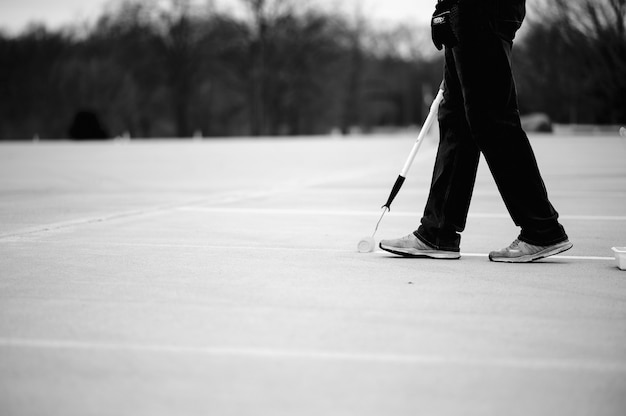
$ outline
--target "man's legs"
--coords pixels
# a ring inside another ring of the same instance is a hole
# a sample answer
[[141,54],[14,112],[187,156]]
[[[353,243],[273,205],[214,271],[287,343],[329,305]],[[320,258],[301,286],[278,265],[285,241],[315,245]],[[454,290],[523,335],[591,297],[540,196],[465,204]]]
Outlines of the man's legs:
[[549,245],[568,239],[558,220],[558,215],[549,200],[533,151],[520,123],[515,86],[512,74],[510,57],[513,39],[503,39],[495,33],[487,18],[475,9],[464,11],[461,7],[458,21],[459,43],[452,51],[464,99],[466,115],[472,136],[483,154],[506,206],[515,224],[521,227],[520,240],[534,245]]

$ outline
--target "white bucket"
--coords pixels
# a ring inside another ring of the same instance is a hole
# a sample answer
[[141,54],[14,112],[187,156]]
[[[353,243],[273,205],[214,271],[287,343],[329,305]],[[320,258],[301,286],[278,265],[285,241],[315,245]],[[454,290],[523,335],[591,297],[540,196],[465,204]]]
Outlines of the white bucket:
[[617,267],[621,270],[626,270],[626,247],[612,247],[613,253],[614,251]]

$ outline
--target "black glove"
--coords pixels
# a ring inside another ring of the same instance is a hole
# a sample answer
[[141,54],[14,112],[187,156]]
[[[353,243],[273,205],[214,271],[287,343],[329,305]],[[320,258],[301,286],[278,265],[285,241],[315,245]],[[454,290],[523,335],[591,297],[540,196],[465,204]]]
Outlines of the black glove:
[[435,11],[432,16],[431,21],[432,40],[437,49],[441,50],[443,46],[449,47],[453,47],[457,45],[458,41],[452,29],[451,20],[452,14],[457,12],[457,4],[458,0],[438,0]]

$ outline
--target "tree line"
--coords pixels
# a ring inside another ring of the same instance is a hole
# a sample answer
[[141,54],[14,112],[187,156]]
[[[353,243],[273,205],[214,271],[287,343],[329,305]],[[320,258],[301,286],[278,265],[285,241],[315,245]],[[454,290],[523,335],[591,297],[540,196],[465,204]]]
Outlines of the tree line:
[[626,0],[535,0],[537,7],[536,16],[528,19],[529,29],[515,56],[520,93],[520,103],[522,111],[534,111],[548,113],[553,120],[563,123],[606,124],[626,124]]
[[[246,13],[238,17],[209,8],[195,9],[188,0],[171,0],[166,8],[160,1],[126,1],[116,9],[102,14],[95,24],[52,31],[36,25],[15,36],[0,34],[0,139],[14,139],[79,137],[80,123],[98,123],[103,138],[115,136],[152,137],[304,135],[366,131],[383,126],[403,127],[421,124],[442,77],[442,57],[430,44],[428,27],[377,29],[364,17],[340,15],[299,4],[297,0],[239,0]],[[514,56],[522,112],[542,112],[561,123],[624,123],[626,119],[626,73],[625,0],[556,0],[546,3],[536,0],[537,16],[528,19],[526,33],[518,42]]]

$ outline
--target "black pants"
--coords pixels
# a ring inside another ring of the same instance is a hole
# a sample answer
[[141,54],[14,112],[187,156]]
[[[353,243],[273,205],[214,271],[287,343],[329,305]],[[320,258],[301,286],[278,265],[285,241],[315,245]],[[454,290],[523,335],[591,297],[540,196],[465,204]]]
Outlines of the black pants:
[[[454,47],[445,49],[444,83],[444,98],[439,108],[440,141],[432,179],[430,192],[420,226],[415,232],[416,237],[438,249],[459,251],[460,232],[464,231],[481,151],[487,163],[506,206],[515,224],[521,228],[520,240],[537,245],[550,245],[568,238],[558,220],[558,214],[550,202],[532,149],[520,122],[515,86],[511,70],[512,41],[518,26],[511,27],[510,22],[499,22],[474,6],[468,9],[461,8],[452,23],[460,43]],[[459,2],[461,7],[470,3]]]

